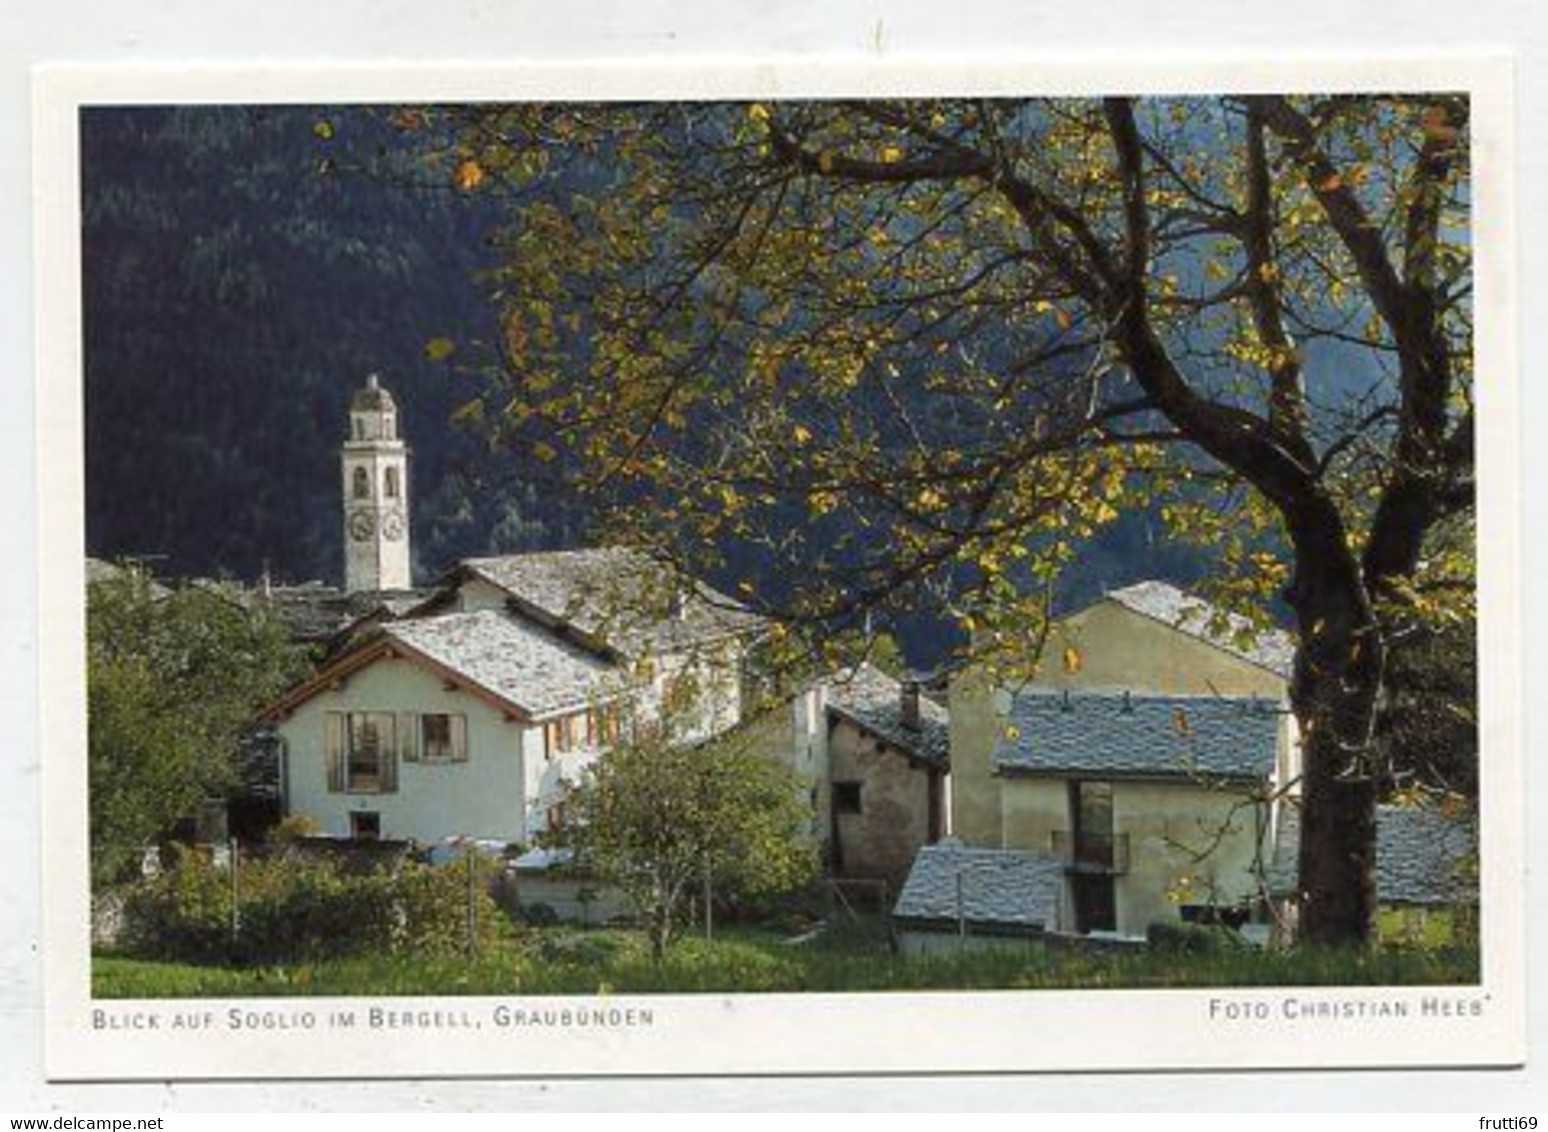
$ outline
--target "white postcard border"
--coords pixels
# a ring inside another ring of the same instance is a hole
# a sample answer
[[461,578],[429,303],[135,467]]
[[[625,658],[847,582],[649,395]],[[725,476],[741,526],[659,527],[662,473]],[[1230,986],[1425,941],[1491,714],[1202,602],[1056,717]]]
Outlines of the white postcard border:
[[[701,60],[584,63],[331,65],[41,67],[35,75],[34,161],[39,527],[39,727],[43,766],[45,1065],[51,1079],[396,1077],[606,1074],[1027,1071],[1518,1065],[1525,1056],[1519,394],[1516,360],[1512,85],[1508,57],[1291,53],[1269,59],[1211,53],[1123,58],[1063,53],[1059,57]],[[455,998],[91,1001],[84,688],[84,465],[82,453],[78,111],[82,105],[175,102],[315,103],[532,99],[721,98],[921,94],[1198,93],[1262,90],[1399,90],[1467,90],[1473,97],[1477,373],[1507,376],[1478,386],[1479,544],[1483,975],[1478,988],[1287,988],[1238,990]],[[1319,1002],[1360,1014],[1357,1019],[1320,1017]]]

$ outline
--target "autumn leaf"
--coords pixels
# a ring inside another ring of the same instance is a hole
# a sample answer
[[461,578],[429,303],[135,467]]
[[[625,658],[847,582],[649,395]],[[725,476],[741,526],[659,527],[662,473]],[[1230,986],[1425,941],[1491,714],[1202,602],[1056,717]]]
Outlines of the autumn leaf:
[[1429,106],[1421,113],[1421,129],[1428,139],[1438,142],[1453,142],[1459,134],[1458,128],[1450,124],[1448,112],[1443,106]]
[[455,182],[458,188],[466,192],[474,191],[485,180],[485,173],[481,165],[473,159],[468,159],[460,163],[455,174]]
[[456,349],[456,343],[448,337],[440,336],[431,339],[424,344],[424,354],[427,359],[433,362],[439,362],[450,356]]
[[1072,675],[1077,674],[1081,671],[1082,663],[1081,653],[1073,646],[1067,646],[1063,651],[1063,668],[1066,673]]
[[808,501],[812,512],[815,516],[827,515],[836,509],[838,505],[838,499],[835,493],[823,491],[813,493]]
[[396,129],[404,131],[415,130],[424,125],[424,112],[408,108],[399,108],[390,115],[389,122]]

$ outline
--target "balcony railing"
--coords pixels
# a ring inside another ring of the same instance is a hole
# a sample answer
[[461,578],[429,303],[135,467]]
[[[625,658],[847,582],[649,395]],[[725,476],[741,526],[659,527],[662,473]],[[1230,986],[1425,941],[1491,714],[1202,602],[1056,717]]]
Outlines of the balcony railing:
[[1064,861],[1066,869],[1072,872],[1123,875],[1129,871],[1129,836],[1125,833],[1107,835],[1082,832],[1052,831],[1052,852]]

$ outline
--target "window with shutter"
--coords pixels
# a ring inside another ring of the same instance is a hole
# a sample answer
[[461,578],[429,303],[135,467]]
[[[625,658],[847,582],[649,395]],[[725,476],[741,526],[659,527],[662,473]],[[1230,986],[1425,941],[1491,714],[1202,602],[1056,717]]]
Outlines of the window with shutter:
[[342,793],[345,789],[345,762],[344,758],[345,714],[336,712],[328,712],[324,718],[324,745],[327,779],[327,789],[333,793]]
[[373,793],[394,792],[397,788],[397,716],[392,713],[372,712],[368,713],[330,713],[340,720],[340,725],[329,724],[329,744],[333,743],[334,730],[339,736],[338,757],[330,756],[330,788],[352,793]]
[[422,714],[420,730],[424,762],[433,763],[452,761],[453,756],[451,718],[448,714],[434,713]]
[[406,762],[418,762],[421,757],[420,732],[419,718],[415,713],[404,712],[398,714],[398,723],[399,757]]
[[379,768],[378,791],[382,793],[395,793],[397,789],[397,756],[395,751],[388,747],[383,750]]
[[468,756],[467,725],[466,716],[459,714],[437,713],[425,713],[417,717],[417,740],[420,760],[427,764],[436,763],[465,762]]

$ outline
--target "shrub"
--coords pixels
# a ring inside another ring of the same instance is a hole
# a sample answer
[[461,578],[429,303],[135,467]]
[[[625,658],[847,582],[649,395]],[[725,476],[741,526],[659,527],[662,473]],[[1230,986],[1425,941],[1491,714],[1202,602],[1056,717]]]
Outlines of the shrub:
[[316,836],[322,832],[321,824],[309,814],[298,813],[285,816],[267,832],[267,839],[270,844],[283,845]]
[[593,967],[602,967],[612,962],[622,946],[616,937],[582,930],[557,930],[538,933],[529,946],[529,953],[543,963]]
[[1177,954],[1200,955],[1213,955],[1240,948],[1243,944],[1236,934],[1224,926],[1156,921],[1147,926],[1146,941],[1153,950]]
[[557,911],[549,904],[542,902],[533,902],[521,906],[521,918],[527,925],[535,927],[549,927],[560,923],[560,917]]
[[[465,862],[439,867],[410,863],[395,873],[382,869],[352,876],[329,859],[248,858],[241,861],[235,887],[229,869],[217,867],[205,856],[185,852],[170,870],[132,890],[125,908],[125,949],[138,955],[203,962],[270,963],[323,959],[368,951],[447,955],[469,946],[469,886]],[[475,947],[489,946],[499,933],[502,919],[483,876],[476,876],[472,888],[472,930]]]

